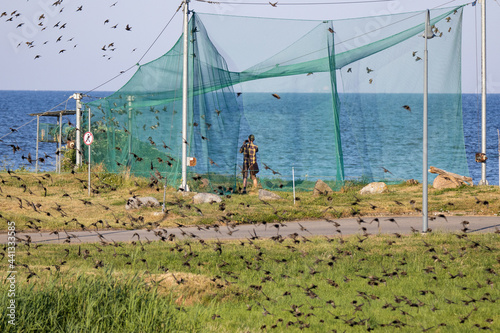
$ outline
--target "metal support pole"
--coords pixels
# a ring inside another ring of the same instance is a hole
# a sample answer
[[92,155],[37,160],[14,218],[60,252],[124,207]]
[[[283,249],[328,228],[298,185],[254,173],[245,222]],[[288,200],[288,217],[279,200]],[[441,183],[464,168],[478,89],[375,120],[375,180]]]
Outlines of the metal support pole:
[[35,172],[38,173],[38,161],[39,143],[39,129],[40,125],[39,121],[40,117],[41,116],[37,115],[37,126],[36,143],[36,159]]
[[75,136],[76,144],[76,152],[77,150],[76,159],[76,167],[80,167],[82,163],[82,157],[79,152],[81,152],[81,102],[82,95],[78,93],[74,93],[73,97],[76,101],[76,132]]
[[428,228],[428,46],[428,39],[432,38],[433,36],[432,28],[430,26],[430,13],[427,9],[426,14],[425,28],[423,36],[425,40],[424,57],[424,89],[423,112],[423,179],[422,183],[423,187],[422,209],[423,219],[423,223],[422,232],[427,232]]
[[[482,105],[482,133],[481,152],[486,155],[486,95],[487,91],[486,82],[486,0],[482,0],[481,4],[481,56],[482,64],[481,62],[482,84],[482,99],[481,97]],[[486,161],[481,163],[481,180],[479,185],[488,185],[488,181],[486,179]]]
[[61,153],[62,145],[62,112],[60,112],[59,119],[59,127],[58,148],[59,154],[57,154],[58,158],[56,168],[59,174],[61,173],[61,165],[62,157]]
[[294,167],[293,166],[292,169],[292,178],[293,190],[293,194],[294,206],[296,203],[295,187]]
[[[88,145],[88,195],[91,196],[91,145]],[[88,108],[88,131],[91,132],[91,110],[92,109]]]
[[187,122],[188,94],[188,32],[189,0],[185,0],[184,5],[184,18],[183,55],[183,87],[182,110],[182,157],[181,161],[182,169],[182,183],[181,188],[187,192]]
[[128,96],[127,101],[128,99],[128,129],[129,133],[128,138],[128,149],[129,157],[130,159],[130,154],[132,151],[132,102],[134,101],[134,97],[132,96]]

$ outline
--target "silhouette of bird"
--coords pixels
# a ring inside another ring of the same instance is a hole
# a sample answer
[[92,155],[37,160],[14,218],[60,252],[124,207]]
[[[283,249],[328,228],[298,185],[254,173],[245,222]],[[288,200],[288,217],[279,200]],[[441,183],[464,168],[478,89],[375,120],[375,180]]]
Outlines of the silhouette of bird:
[[387,169],[384,167],[380,167],[383,169],[384,173],[388,173],[392,174],[392,172],[391,172]]

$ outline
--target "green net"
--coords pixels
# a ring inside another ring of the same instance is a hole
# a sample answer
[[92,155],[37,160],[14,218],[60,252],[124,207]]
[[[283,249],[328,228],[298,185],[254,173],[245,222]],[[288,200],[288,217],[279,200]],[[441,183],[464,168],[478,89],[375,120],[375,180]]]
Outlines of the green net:
[[61,134],[61,142],[66,143],[66,141],[75,139],[75,128],[67,124],[66,123],[62,124],[62,130],[58,124],[44,123],[40,123],[38,127],[38,141],[43,142],[50,142],[55,143],[59,142],[59,137]]
[[[196,158],[196,165],[188,167],[187,184],[194,190],[213,190],[220,193],[236,191],[241,187],[243,158],[238,149],[250,133],[258,146],[259,180],[264,188],[288,190],[292,184],[292,173],[299,189],[312,189],[319,178],[338,190],[346,180],[397,182],[410,179],[422,180],[423,63],[425,11],[345,20],[290,20],[198,14],[193,14],[189,23],[188,120],[188,156]],[[91,158],[111,172],[127,171],[154,179],[177,188],[181,183],[182,109],[182,36],[169,52],[154,61],[140,66],[129,82],[109,97],[88,104],[92,111],[92,126],[95,137]],[[429,165],[468,176],[463,133],[461,98],[461,35],[462,7],[431,10],[431,23],[436,37],[428,40],[429,58]]]

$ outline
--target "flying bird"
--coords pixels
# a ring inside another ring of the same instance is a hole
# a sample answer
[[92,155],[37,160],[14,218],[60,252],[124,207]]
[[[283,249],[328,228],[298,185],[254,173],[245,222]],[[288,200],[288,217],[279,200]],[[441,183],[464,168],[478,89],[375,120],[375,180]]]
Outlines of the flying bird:
[[277,7],[278,2],[273,3],[269,2],[269,4],[273,7]]
[[411,107],[407,105],[403,105],[402,107],[407,110],[411,112]]
[[388,173],[392,174],[392,172],[391,172],[387,169],[383,167],[380,167],[383,169],[384,173]]
[[273,94],[271,95],[277,99],[281,99],[281,97],[277,94]]

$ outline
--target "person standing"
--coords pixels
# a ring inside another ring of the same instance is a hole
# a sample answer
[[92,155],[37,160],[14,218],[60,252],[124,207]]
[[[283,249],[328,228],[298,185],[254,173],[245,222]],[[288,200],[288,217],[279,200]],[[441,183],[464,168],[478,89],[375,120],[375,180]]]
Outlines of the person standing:
[[258,184],[256,175],[259,171],[256,155],[258,151],[258,146],[254,144],[255,137],[252,133],[241,147],[239,152],[243,154],[243,167],[242,171],[243,177],[243,194],[246,194],[247,179],[249,174],[253,182],[254,189],[257,189]]

